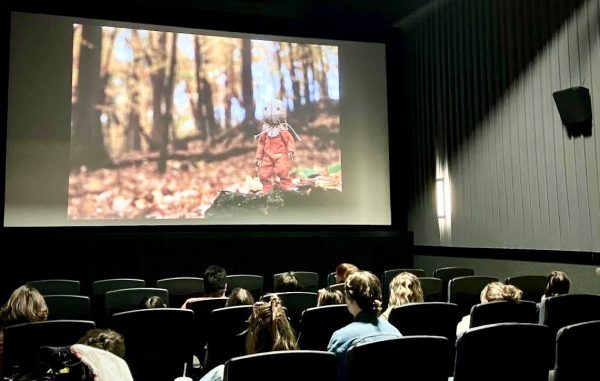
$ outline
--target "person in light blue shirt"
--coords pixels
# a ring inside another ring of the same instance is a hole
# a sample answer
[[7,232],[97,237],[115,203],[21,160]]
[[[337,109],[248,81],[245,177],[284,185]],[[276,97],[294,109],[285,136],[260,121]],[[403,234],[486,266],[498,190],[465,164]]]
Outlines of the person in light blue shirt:
[[382,293],[379,279],[371,273],[366,271],[359,271],[351,275],[346,279],[345,288],[345,300],[349,311],[354,317],[354,321],[346,326],[334,332],[328,345],[327,350],[336,354],[338,361],[338,381],[345,381],[349,380],[348,361],[348,352],[352,346],[361,343],[391,339],[401,336],[400,332],[386,320],[380,318]]

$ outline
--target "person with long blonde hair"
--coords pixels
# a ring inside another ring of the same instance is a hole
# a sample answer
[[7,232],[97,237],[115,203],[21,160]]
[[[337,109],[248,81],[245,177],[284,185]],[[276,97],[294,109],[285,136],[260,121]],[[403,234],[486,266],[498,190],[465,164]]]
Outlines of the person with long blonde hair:
[[413,303],[422,303],[424,300],[423,291],[418,277],[411,273],[403,272],[394,277],[390,283],[390,293],[388,307],[385,312],[381,316],[382,318],[387,320],[393,308],[406,304]]

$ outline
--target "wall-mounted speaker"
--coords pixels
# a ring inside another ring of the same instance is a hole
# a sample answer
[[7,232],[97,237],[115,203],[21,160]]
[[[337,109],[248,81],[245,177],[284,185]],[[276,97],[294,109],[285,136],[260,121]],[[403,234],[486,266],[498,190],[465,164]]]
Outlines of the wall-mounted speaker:
[[589,89],[582,87],[574,87],[554,92],[553,96],[563,124],[566,128],[569,138],[580,136],[588,137],[592,135],[592,116],[591,99]]

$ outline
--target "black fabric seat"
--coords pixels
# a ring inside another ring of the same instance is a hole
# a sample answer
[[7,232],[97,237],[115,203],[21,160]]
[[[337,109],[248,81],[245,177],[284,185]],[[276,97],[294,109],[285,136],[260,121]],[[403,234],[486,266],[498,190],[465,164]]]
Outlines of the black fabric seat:
[[224,381],[272,380],[281,379],[285,379],[285,381],[331,380],[335,380],[336,376],[337,363],[336,356],[329,352],[293,350],[295,351],[278,351],[249,355],[233,358],[225,363],[224,377]]
[[600,342],[600,320],[593,321],[569,325],[560,329],[557,336],[556,343],[556,359],[553,374],[551,381],[562,381],[583,380],[590,379],[590,375],[596,375],[600,374],[600,364],[598,361],[598,354],[597,347]]
[[166,278],[157,280],[156,285],[157,288],[162,288],[168,290],[169,294],[169,300],[167,301],[169,306],[174,307],[179,307],[183,305],[187,299],[194,297],[200,297],[204,295],[204,285],[203,278],[191,277],[175,277],[173,278]]
[[[386,340],[357,344],[349,350],[349,372],[351,381],[378,380],[393,380],[397,379],[415,381],[447,381],[448,377],[446,367],[449,362],[454,346],[447,338],[439,336],[407,336]],[[393,365],[402,361],[399,367]]]
[[302,313],[300,325],[300,331],[298,341],[300,349],[309,350],[317,350],[326,351],[330,338],[334,332],[352,322],[353,317],[348,310],[347,306],[344,304],[309,308]]
[[142,305],[145,299],[152,296],[159,296],[166,304],[169,299],[168,291],[166,289],[154,288],[129,288],[131,289],[116,290],[107,292],[105,296],[105,306],[107,317],[109,318],[115,313],[130,311],[144,308]]
[[459,308],[459,312],[460,316],[468,315],[473,305],[479,304],[481,301],[481,293],[487,284],[498,281],[498,279],[493,277],[479,276],[467,276],[455,278],[449,281],[448,288],[448,298],[449,302],[457,304]]
[[299,332],[300,328],[300,322],[301,316],[304,310],[317,306],[317,293],[301,292],[286,292],[277,294],[281,300],[282,304],[286,309],[292,326],[295,332]]
[[90,298],[86,296],[74,295],[46,295],[44,298],[48,307],[48,320],[90,320],[91,316],[90,303]]
[[125,358],[130,368],[134,380],[171,381],[182,374],[185,363],[191,370],[192,358],[192,345],[193,311],[171,308],[156,308],[151,309],[131,311],[114,314],[110,321],[110,327],[123,335],[126,342],[126,351]]
[[543,324],[547,325],[552,331],[554,335],[562,328],[573,324],[590,321],[600,320],[600,295],[584,294],[570,294],[566,295],[562,295],[546,298],[543,303],[544,316],[543,317]]
[[39,291],[43,296],[50,295],[81,295],[81,289],[79,280],[57,279],[48,279],[46,280],[40,280],[27,282],[28,285],[33,287]]
[[541,301],[541,298],[545,291],[546,285],[546,276],[542,275],[530,275],[528,276],[515,276],[506,278],[505,283],[508,284],[513,285],[518,288],[523,292],[522,300],[532,301],[537,303]]
[[238,287],[245,289],[250,292],[255,300],[259,300],[259,298],[263,295],[264,291],[264,280],[262,276],[256,275],[241,274],[237,275],[227,275],[226,279],[227,287],[227,292],[228,294],[234,289]]
[[426,302],[440,302],[446,300],[442,300],[442,283],[441,279],[433,277],[420,277],[419,279],[422,288],[424,300]]
[[462,334],[457,341],[454,381],[504,381],[508,380],[523,381],[548,381],[548,370],[553,366],[552,353],[554,349],[554,341],[550,329],[544,325],[523,323],[500,323],[469,329]]
[[145,280],[141,279],[127,278],[115,278],[113,279],[106,279],[94,281],[92,285],[92,291],[91,310],[93,319],[99,327],[105,327],[107,323],[107,317],[105,303],[105,294],[110,291],[124,289],[137,288],[141,288],[145,287]]
[[482,303],[473,306],[470,315],[470,328],[491,324],[507,322],[528,323],[537,323],[539,319],[539,315],[536,303],[529,301],[511,302],[513,301],[496,301],[494,302]]
[[92,321],[76,320],[57,320],[53,321],[46,321],[26,323],[9,326],[4,329],[4,354],[5,375],[10,375],[14,369],[19,369],[21,374],[25,370],[30,369],[35,362],[37,357],[38,350],[40,346],[67,346],[76,344],[78,340],[84,336],[88,330],[95,328],[95,323]]
[[206,372],[218,365],[223,364],[228,360],[234,357],[246,355],[245,347],[246,331],[248,327],[248,321],[253,307],[249,305],[243,305],[214,309],[210,314],[207,329],[207,342],[206,361],[204,365],[204,371]]
[[[307,292],[316,292],[319,288],[319,274],[315,272],[297,271],[293,271],[294,275],[298,282],[302,287],[302,291]],[[285,273],[279,273],[273,275],[273,288],[274,292],[278,292],[277,285],[279,280]]]
[[187,303],[186,308],[193,311],[193,329],[190,334],[193,338],[193,353],[200,359],[204,359],[206,345],[208,340],[209,324],[211,312],[216,309],[224,308],[227,300],[226,298],[208,298],[197,301]]
[[433,276],[442,280],[442,301],[449,301],[448,296],[448,287],[449,281],[457,277],[472,276],[475,274],[473,269],[462,267],[443,267],[443,268],[434,269]]

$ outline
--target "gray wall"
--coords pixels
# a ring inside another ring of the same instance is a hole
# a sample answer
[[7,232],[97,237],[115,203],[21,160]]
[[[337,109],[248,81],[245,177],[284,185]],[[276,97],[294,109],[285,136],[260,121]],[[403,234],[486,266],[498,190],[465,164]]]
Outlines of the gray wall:
[[[409,90],[407,115],[412,136],[412,189],[408,223],[415,236],[415,245],[548,249],[555,250],[600,251],[600,124],[600,0],[492,0],[488,1],[458,0],[436,2],[400,25],[405,36],[407,66],[405,80]],[[592,137],[568,139],[552,97],[553,91],[579,85],[590,88],[595,123]],[[452,212],[450,221],[445,221],[444,235],[440,235],[442,225],[437,217],[435,191],[436,167],[447,162],[451,186]],[[501,262],[490,262],[490,269]]]
[[423,268],[430,277],[436,268],[454,266],[465,267],[474,269],[476,275],[492,276],[497,278],[502,281],[508,276],[529,275],[545,275],[554,270],[564,271],[570,278],[572,283],[570,293],[589,293],[600,294],[600,277],[594,272],[597,266],[566,264],[543,263],[528,261],[519,261],[486,259],[445,257],[421,255],[416,255],[414,258],[414,268]]

